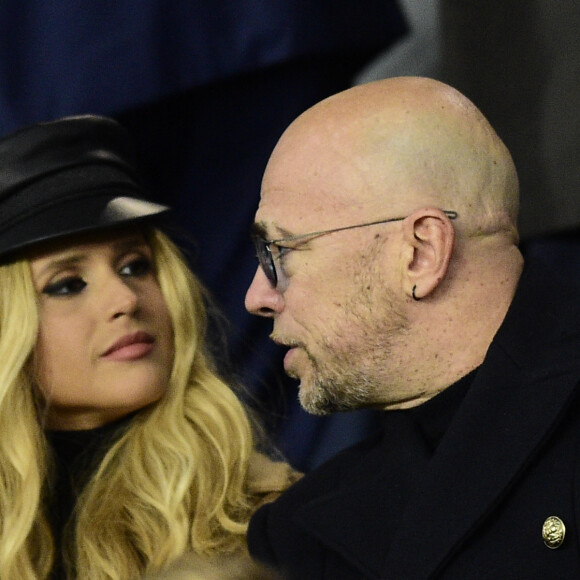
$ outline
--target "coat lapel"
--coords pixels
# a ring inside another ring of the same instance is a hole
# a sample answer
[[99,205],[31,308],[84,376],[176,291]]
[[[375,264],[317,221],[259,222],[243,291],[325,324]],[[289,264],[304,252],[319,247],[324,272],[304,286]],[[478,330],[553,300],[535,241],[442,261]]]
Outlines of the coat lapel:
[[[294,519],[305,529],[334,552],[338,553],[361,573],[359,577],[378,578],[384,561],[385,553],[385,524],[393,521],[392,506],[401,504],[393,494],[408,495],[408,490],[414,485],[416,478],[417,454],[423,454],[425,465],[428,460],[423,440],[403,416],[395,412],[390,416],[380,440],[376,442],[369,453],[361,451],[362,458],[359,462],[349,461],[349,467],[342,479],[340,487],[313,500],[298,509]],[[397,440],[406,442],[404,446],[393,444]],[[385,494],[385,490],[389,490],[389,495]]]
[[[477,378],[472,388],[475,392],[468,397],[441,443],[421,483],[421,491],[410,500],[398,534],[390,548],[381,577],[402,580],[408,578],[430,578],[477,528],[516,482],[549,435],[571,400],[578,378],[578,372],[543,381],[538,380],[526,390],[518,389],[517,372],[506,376],[505,367],[501,377],[489,373]],[[489,396],[490,391],[502,391],[503,398]]]

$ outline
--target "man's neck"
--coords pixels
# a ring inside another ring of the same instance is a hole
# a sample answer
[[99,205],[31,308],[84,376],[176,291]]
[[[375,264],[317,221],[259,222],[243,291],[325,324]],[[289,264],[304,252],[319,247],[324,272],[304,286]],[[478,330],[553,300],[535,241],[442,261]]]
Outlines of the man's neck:
[[487,268],[470,267],[454,274],[453,278],[440,295],[413,305],[414,313],[405,341],[399,345],[399,361],[393,383],[387,388],[392,394],[395,389],[400,395],[385,407],[391,409],[409,408],[419,405],[435,396],[482,364],[491,343],[506,315],[513,298],[523,267],[523,259],[515,246],[503,255],[499,253],[494,263],[486,262]]

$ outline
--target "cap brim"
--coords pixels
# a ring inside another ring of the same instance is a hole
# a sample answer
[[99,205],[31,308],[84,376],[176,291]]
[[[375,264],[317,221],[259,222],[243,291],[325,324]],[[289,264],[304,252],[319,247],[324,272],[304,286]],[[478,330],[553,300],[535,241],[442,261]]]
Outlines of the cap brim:
[[32,219],[24,219],[4,229],[0,235],[0,260],[9,254],[51,240],[79,233],[101,230],[135,222],[151,219],[157,219],[169,211],[170,207],[128,196],[111,197],[111,191],[106,194],[98,195],[93,192],[91,196],[72,200],[43,209],[40,215],[36,214]]

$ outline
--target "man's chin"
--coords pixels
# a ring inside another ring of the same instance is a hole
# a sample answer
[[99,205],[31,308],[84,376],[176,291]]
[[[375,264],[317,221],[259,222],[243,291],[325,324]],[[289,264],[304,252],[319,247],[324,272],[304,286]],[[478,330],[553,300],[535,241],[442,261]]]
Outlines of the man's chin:
[[286,375],[295,380],[299,381],[298,388],[298,399],[303,409],[310,414],[321,416],[330,414],[335,411],[334,406],[325,388],[319,384],[314,367],[314,362],[305,349],[298,347],[293,347],[286,355],[284,359],[284,368]]
[[330,401],[323,389],[316,385],[302,379],[299,385],[298,399],[302,407],[307,413],[318,416],[323,416],[331,414],[335,411],[334,406]]

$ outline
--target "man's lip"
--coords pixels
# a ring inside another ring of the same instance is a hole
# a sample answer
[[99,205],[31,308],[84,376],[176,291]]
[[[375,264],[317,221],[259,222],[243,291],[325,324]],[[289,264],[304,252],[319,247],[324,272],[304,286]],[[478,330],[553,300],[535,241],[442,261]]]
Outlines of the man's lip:
[[113,343],[100,357],[108,357],[125,348],[134,345],[153,345],[155,339],[150,334],[144,331],[138,331],[123,336]]
[[296,347],[290,347],[288,351],[286,353],[283,360],[284,366],[285,367],[286,367],[292,355],[292,354],[296,349]]

